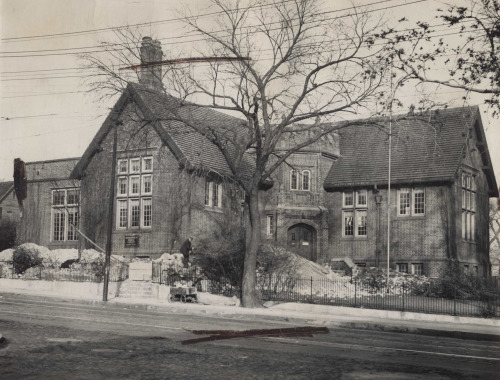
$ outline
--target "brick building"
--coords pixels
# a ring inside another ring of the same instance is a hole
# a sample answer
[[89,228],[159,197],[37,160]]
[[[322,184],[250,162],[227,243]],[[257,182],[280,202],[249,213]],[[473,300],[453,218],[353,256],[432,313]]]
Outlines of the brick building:
[[[481,274],[489,274],[490,268],[488,238],[488,198],[499,196],[478,107],[467,107],[434,111],[431,117],[405,116],[392,122],[390,226],[390,266],[402,272],[422,273],[433,276],[450,260],[458,261],[463,268]],[[324,140],[292,156],[287,166],[279,169],[274,179],[276,185],[272,190],[265,207],[266,227],[264,232],[267,237],[314,261],[325,262],[337,258],[350,258],[360,266],[385,266],[387,258],[388,194],[388,121],[384,119],[342,129],[328,141]]]
[[26,163],[26,173],[28,181],[27,197],[24,201],[24,210],[22,218],[17,230],[17,242],[34,242],[52,249],[63,248],[78,248],[79,237],[73,225],[79,223],[79,182],[68,178],[79,159],[75,158],[32,162]]
[[20,213],[17,201],[14,195],[14,184],[12,180],[8,182],[0,182],[0,222],[5,221],[18,221]]
[[[387,120],[371,121],[340,130],[295,153],[273,175],[273,188],[265,193],[262,206],[263,234],[266,239],[287,247],[310,260],[323,263],[338,258],[349,258],[361,266],[385,265],[387,250],[387,227],[389,223],[391,265],[401,271],[434,275],[449,259],[459,261],[464,268],[482,274],[490,273],[488,242],[488,198],[499,196],[479,111],[477,106],[436,111],[424,117],[411,115],[392,122],[391,176],[390,207],[388,207],[388,145]],[[238,134],[244,121],[207,108],[183,104],[161,91],[161,69],[155,65],[153,70],[141,73],[140,84],[129,84],[81,158],[28,164],[28,188],[27,211],[21,227],[22,241],[33,241],[50,247],[78,246],[73,225],[101,247],[105,246],[110,188],[113,179],[113,206],[112,250],[115,254],[156,256],[167,250],[178,248],[186,236],[209,236],[214,229],[241,222],[242,192],[230,181],[231,171],[222,153],[208,138],[172,117],[172,109],[191,123],[214,126]],[[161,60],[161,49],[159,44],[146,38],[140,51]],[[278,146],[278,150],[285,150],[301,141],[302,136],[288,136]],[[252,169],[251,160],[246,160],[239,169],[240,174]],[[116,132],[116,161],[111,160]]]

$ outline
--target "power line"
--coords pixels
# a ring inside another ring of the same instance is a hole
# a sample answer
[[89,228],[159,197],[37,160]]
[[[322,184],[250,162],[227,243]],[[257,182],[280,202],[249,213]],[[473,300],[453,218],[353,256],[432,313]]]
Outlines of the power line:
[[[10,117],[2,116],[0,117],[5,121],[9,121],[17,119],[33,118],[44,117],[60,116],[69,115],[80,114],[80,112],[73,112],[69,113],[63,114],[58,113],[42,114],[31,115],[17,116]],[[82,116],[77,116],[80,117],[91,117],[96,115],[84,115]]]
[[[110,44],[105,46],[96,46],[96,48],[100,48],[105,50],[96,50],[76,52],[60,53],[38,54],[10,55],[0,56],[0,58],[13,58],[36,57],[70,55],[74,55],[96,53],[101,53],[110,51],[109,47],[114,46],[122,46],[119,44]],[[349,14],[328,18],[323,21],[348,17],[356,15],[371,13],[414,4],[427,1],[428,0],[415,0],[415,1],[408,3],[394,5],[372,10],[368,10],[363,12],[359,12],[355,14]],[[207,39],[194,39],[196,40],[173,42],[168,42],[164,45],[173,45],[204,41]],[[356,8],[356,6],[339,10],[327,11],[318,14],[322,14],[333,13]],[[165,38],[158,39],[163,41],[163,40],[175,38],[181,38],[190,37],[189,33],[188,35],[184,36]],[[371,5],[387,2],[395,0],[383,0],[378,2],[367,4]],[[113,51],[120,51],[127,50],[127,48],[118,48]],[[66,49],[59,49],[62,50],[68,50],[79,49],[77,48],[70,48]],[[212,31],[211,33],[217,33],[225,30]],[[18,51],[14,53],[23,53],[28,51]],[[38,50],[41,52],[51,50]],[[193,36],[201,33],[196,33],[191,35]],[[275,22],[270,24],[275,24],[280,22]],[[273,30],[280,29],[281,28],[277,28]]]
[[[1,79],[0,81],[18,81],[33,80],[54,79],[77,78],[85,78],[87,75],[66,75],[68,76],[44,77],[22,78],[15,78]],[[464,33],[462,30],[458,32],[448,33],[432,36],[429,38],[435,38],[454,35]],[[443,56],[443,57],[450,56],[458,56],[455,54],[439,54],[434,57]],[[273,58],[262,58],[258,61],[266,61],[273,60]],[[374,44],[371,46],[380,46],[384,44],[382,43],[378,44]],[[329,50],[329,52],[340,51],[340,48],[335,50]],[[207,65],[203,64],[196,67],[205,66],[209,66]],[[272,49],[264,49],[261,51],[270,50]],[[467,33],[474,32],[476,31],[472,30]],[[315,44],[310,44],[313,45]]]
[[16,81],[35,80],[54,79],[76,78],[81,78],[84,76],[79,75],[76,75],[72,76],[63,76],[49,77],[45,77],[25,78],[17,78],[5,79],[1,79],[0,81],[4,82],[5,81]]
[[31,137],[37,137],[50,134],[65,132],[81,129],[85,129],[83,128],[89,129],[88,125],[84,125],[86,126],[60,130],[42,133],[31,135],[26,135],[21,137],[6,139],[1,140],[4,141],[11,141],[15,140],[24,139]]
[[[28,73],[41,72],[58,71],[81,70],[95,70],[95,68],[89,67],[91,68],[77,67],[72,67],[68,68],[62,68],[46,69],[32,70],[10,71],[5,71],[0,73],[1,74],[15,74]],[[407,28],[391,32],[391,34],[416,30],[418,28]],[[428,27],[433,28],[443,26],[447,26],[447,23],[442,23],[440,24],[431,25]],[[478,32],[474,29],[467,31],[460,30],[460,33],[465,33]],[[441,35],[431,36],[433,38],[442,36],[451,35],[450,33],[445,35]],[[263,49],[259,51],[269,51],[273,49]],[[329,40],[332,42],[337,40]],[[438,31],[436,29],[433,33]],[[458,27],[454,29],[459,29]],[[345,40],[347,39],[342,39]]]
[[[49,34],[40,35],[24,36],[5,38],[1,39],[1,41],[8,42],[13,42],[21,40],[23,41],[33,39],[56,37],[68,36],[73,35],[98,33],[104,31],[108,31],[120,29],[123,29],[140,26],[167,23],[174,22],[178,22],[190,19],[190,17],[177,17],[168,19],[128,25],[124,25],[116,27],[99,28],[80,31],[69,32]],[[223,11],[219,11],[210,13],[193,17],[195,19],[203,18],[219,14],[226,13]],[[239,8],[242,10],[248,9],[256,7],[261,9],[270,6],[275,5],[273,4],[258,5],[260,6],[245,7]],[[284,4],[295,0],[283,0]],[[383,0],[381,2],[394,1],[392,0]]]
[[28,94],[24,95],[6,96],[0,96],[0,98],[14,98],[23,97],[44,96],[52,95],[67,94],[75,94],[86,93],[86,91],[72,91],[68,92],[56,92],[48,93]]
[[[78,47],[67,48],[53,49],[37,50],[27,51],[0,51],[0,54],[32,53],[54,51],[77,50],[95,48],[102,48],[102,45],[92,45],[94,46]],[[202,34],[198,32],[190,33],[180,36],[176,36],[161,38],[159,40],[165,40],[183,38],[189,37]],[[320,14],[332,13],[357,8],[354,6],[341,9],[329,11],[321,12]],[[111,30],[116,29],[120,29],[127,28],[133,26],[144,25],[148,25],[152,23],[142,23],[140,24],[136,24],[129,26],[116,27],[106,28]],[[363,6],[369,6],[387,2],[396,1],[394,0],[382,0],[366,4]],[[269,4],[267,5],[259,6],[259,8],[270,6],[273,4]],[[206,17],[207,15],[202,16],[194,17],[196,19]],[[106,47],[112,46],[121,45],[119,44],[110,44]],[[214,31],[211,33],[217,33],[225,30],[220,30],[218,31]],[[293,0],[288,0],[284,2],[292,1]],[[242,8],[243,9],[247,9],[250,7]],[[159,22],[152,22],[153,24]],[[269,24],[274,24],[278,22],[276,22]],[[222,11],[217,13],[223,13]],[[78,31],[73,33],[79,33]]]

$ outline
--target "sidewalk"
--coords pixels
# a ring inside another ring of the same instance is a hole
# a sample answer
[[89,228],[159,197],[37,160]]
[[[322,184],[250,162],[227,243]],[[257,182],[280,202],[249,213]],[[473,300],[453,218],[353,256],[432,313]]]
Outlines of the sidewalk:
[[431,314],[343,307],[295,303],[266,303],[264,308],[250,309],[235,306],[235,299],[203,293],[199,293],[199,303],[191,303],[169,302],[165,299],[146,299],[122,298],[110,296],[108,302],[103,302],[100,294],[84,292],[75,292],[69,295],[63,291],[40,291],[33,288],[21,288],[22,282],[16,281],[17,288],[10,286],[4,279],[0,279],[0,297],[9,295],[39,302],[50,302],[56,299],[69,301],[76,304],[83,304],[99,306],[108,308],[127,308],[163,312],[213,315],[228,318],[269,320],[291,322],[298,325],[317,325],[344,328],[373,330],[416,334],[476,340],[500,341],[500,320]]

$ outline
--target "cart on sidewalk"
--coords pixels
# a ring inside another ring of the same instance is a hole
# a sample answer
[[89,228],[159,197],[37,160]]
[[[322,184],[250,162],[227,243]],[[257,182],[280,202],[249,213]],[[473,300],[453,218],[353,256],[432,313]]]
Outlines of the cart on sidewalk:
[[169,302],[179,301],[184,303],[187,302],[197,302],[197,291],[196,287],[171,287],[170,290],[169,299],[168,297]]

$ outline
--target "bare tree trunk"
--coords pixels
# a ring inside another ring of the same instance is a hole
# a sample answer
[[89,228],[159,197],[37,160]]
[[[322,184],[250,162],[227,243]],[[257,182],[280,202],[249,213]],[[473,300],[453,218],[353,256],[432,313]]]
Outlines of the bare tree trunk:
[[261,303],[256,288],[256,268],[257,254],[261,238],[261,224],[259,206],[259,192],[258,188],[253,188],[249,197],[249,212],[250,232],[247,236],[247,241],[246,252],[244,262],[244,268],[242,286],[242,306],[244,307],[251,308],[260,307]]

